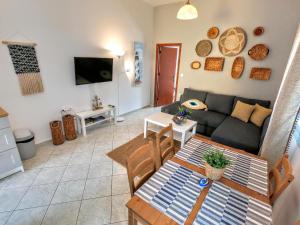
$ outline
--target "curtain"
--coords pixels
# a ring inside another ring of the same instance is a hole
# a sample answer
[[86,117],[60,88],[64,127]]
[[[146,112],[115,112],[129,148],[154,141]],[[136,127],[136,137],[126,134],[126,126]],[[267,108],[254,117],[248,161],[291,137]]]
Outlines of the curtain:
[[261,155],[268,160],[269,164],[269,170],[274,165],[277,160],[281,158],[286,149],[289,139],[297,114],[298,110],[300,106],[300,25],[298,31],[283,79],[274,107],[269,126],[261,151]]

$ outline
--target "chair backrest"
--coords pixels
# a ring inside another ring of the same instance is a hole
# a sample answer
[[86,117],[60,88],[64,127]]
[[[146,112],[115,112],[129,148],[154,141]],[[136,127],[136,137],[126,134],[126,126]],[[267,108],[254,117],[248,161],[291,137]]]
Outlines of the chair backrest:
[[141,186],[156,172],[155,153],[155,149],[152,141],[148,142],[150,143],[145,144],[134,151],[127,159],[126,165],[127,167],[127,171],[129,183],[130,188],[131,196],[133,196],[135,191]]
[[292,174],[292,167],[288,159],[288,155],[284,155],[275,165],[273,169],[270,171],[269,176],[269,188],[270,200],[271,204],[273,204],[283,191],[287,188],[289,184],[293,181],[294,177]]
[[[159,155],[158,160],[158,167],[159,167],[164,163],[166,158],[175,154],[174,137],[172,124],[168,124],[170,125],[160,130],[160,132],[156,134],[156,144],[157,154]],[[165,137],[164,139],[162,138]]]

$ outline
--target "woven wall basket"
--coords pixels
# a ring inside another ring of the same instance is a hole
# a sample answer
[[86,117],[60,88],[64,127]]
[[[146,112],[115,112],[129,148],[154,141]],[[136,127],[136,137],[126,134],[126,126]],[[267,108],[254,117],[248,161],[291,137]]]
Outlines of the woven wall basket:
[[242,28],[238,27],[234,27],[227,30],[220,36],[219,43],[219,49],[221,53],[225,56],[235,56],[239,54],[243,50],[245,46],[247,41],[247,37],[245,32]]
[[211,41],[207,40],[202,40],[198,42],[195,50],[198,56],[203,57],[205,57],[209,55],[212,49],[212,45]]
[[239,79],[241,76],[244,70],[245,62],[244,57],[236,57],[233,63],[231,73],[232,78],[237,79]]

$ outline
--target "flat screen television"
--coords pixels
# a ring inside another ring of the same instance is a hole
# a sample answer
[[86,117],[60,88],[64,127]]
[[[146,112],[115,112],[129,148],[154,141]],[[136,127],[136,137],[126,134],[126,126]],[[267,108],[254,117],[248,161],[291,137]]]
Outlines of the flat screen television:
[[76,83],[76,85],[90,84],[93,83],[107,82],[112,81],[113,71],[113,59],[111,58],[96,58],[78,57],[74,57]]

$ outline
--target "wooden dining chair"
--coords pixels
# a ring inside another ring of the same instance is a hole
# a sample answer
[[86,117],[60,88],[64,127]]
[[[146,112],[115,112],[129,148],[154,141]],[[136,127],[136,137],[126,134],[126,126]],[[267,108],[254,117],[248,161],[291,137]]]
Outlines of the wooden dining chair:
[[136,190],[140,187],[156,172],[157,166],[155,158],[156,158],[155,149],[152,141],[149,141],[149,143],[143,145],[137,149],[127,158],[127,162],[126,162],[128,178],[130,189],[131,196],[133,196]]
[[292,174],[292,167],[288,159],[288,155],[284,155],[275,165],[273,169],[270,171],[269,176],[269,194],[270,202],[272,206],[275,201],[294,179],[294,177]]
[[170,125],[160,130],[156,135],[156,149],[158,156],[158,167],[159,167],[164,164],[164,163],[168,157],[175,155],[174,137],[172,124],[168,124]]

